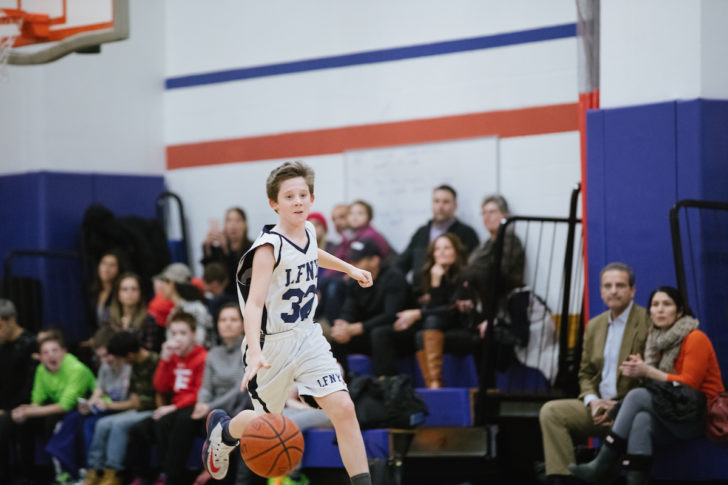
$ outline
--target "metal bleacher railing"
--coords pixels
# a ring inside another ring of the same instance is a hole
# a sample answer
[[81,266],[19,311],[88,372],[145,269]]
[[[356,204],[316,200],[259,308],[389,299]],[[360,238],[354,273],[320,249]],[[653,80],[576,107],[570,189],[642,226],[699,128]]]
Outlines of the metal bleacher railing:
[[[189,265],[190,262],[186,220],[184,206],[180,197],[175,193],[168,191],[164,191],[158,196],[156,202],[156,213],[157,219],[164,228],[173,262],[182,262]],[[174,202],[177,217],[175,220],[172,216],[173,209],[170,200]]]
[[[524,282],[530,291],[529,309],[530,329],[528,345],[516,346],[517,361],[506,370],[496,368],[497,354],[500,350],[494,331],[488,331],[482,345],[480,368],[480,394],[500,397],[531,396],[541,400],[574,393],[580,355],[580,344],[583,333],[582,314],[584,282],[584,272],[582,252],[583,244],[581,221],[577,216],[580,188],[577,184],[571,193],[569,216],[565,218],[551,217],[512,216],[502,221],[495,244],[495,261],[490,288],[492,301],[503,301],[505,281],[502,270],[506,242],[514,243],[515,239],[506,237],[507,231],[515,234],[525,250]],[[493,305],[486,317],[491,323],[498,317],[499,305]],[[485,413],[492,414],[492,408]],[[485,398],[480,405],[485,405]]]
[[[701,306],[701,301],[698,297],[700,269],[709,266],[718,266],[728,280],[728,202],[696,200],[685,199],[677,202],[670,211],[670,222],[675,269],[678,288],[685,299],[693,305],[693,309],[699,318],[704,315],[705,310]],[[684,227],[685,231],[681,231],[681,212]],[[699,252],[700,260],[696,263],[696,252]],[[697,215],[698,219],[691,219],[691,213]],[[683,235],[688,243],[683,246]],[[728,305],[728,301],[722,298],[722,303]],[[686,262],[685,251],[688,257]],[[698,234],[692,235],[696,230]]]
[[685,199],[677,202],[670,211],[670,224],[677,285],[679,290],[701,323],[701,328],[708,333],[718,354],[718,360],[721,364],[724,381],[728,368],[728,335],[726,331],[728,327],[728,276],[728,202]]
[[87,320],[83,278],[79,253],[71,251],[33,250],[12,250],[5,254],[3,272],[3,296],[14,302],[18,313],[18,320],[21,325],[31,331],[36,332],[46,325],[60,327],[71,342],[86,338]]

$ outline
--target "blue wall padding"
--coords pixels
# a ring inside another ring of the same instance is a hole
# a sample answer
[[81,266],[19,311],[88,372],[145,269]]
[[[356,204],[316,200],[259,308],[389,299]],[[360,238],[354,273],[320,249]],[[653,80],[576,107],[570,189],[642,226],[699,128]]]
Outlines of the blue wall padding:
[[[155,217],[157,196],[165,190],[163,176],[138,176],[48,172],[35,172],[23,174],[0,176],[0,226],[4,234],[0,241],[0,255],[4,258],[10,250],[21,249],[60,250],[78,250],[79,230],[84,213],[90,204],[102,203],[118,216],[134,215],[149,218]],[[39,278],[43,283],[44,322],[61,326],[70,342],[84,337],[85,325],[84,290],[81,286],[81,272],[65,263],[51,263],[34,260],[22,260],[12,267],[15,275]]]
[[520,363],[514,363],[504,372],[496,372],[496,388],[502,391],[509,392],[544,392],[549,390],[550,384],[542,372],[538,369],[526,366]]
[[427,406],[429,414],[425,419],[423,427],[472,426],[470,388],[448,388],[439,389],[417,389],[417,393],[423,400]]
[[[636,302],[645,306],[650,291],[661,285],[676,285],[675,271],[669,222],[669,211],[676,202],[683,199],[694,199],[728,201],[728,101],[703,100],[699,99],[630,107],[589,111],[587,115],[587,212],[589,259],[590,313],[592,317],[606,309],[599,295],[599,271],[608,261],[623,261],[635,269],[637,284]],[[725,254],[726,248],[712,246],[725,244],[725,236],[719,239],[722,223],[692,214],[688,218],[682,217],[683,245],[689,244],[685,232],[690,228],[692,252],[697,255],[695,270],[687,278],[697,280],[697,289],[690,294],[690,304],[705,311],[699,315],[701,327],[712,339],[725,375],[728,370],[728,327],[725,308],[715,304],[728,294],[727,262],[716,263],[716,254]]]
[[[669,210],[676,200],[675,156],[675,127],[675,102],[633,108],[623,108],[590,112],[587,119],[588,134],[592,135],[591,125],[593,118],[600,118],[600,134],[589,137],[587,144],[587,198],[590,289],[590,312],[593,317],[606,309],[599,295],[599,271],[607,262],[621,261],[635,268],[637,279],[636,301],[644,305],[651,289],[660,284],[675,285],[675,280],[670,247]],[[601,136],[602,144],[589,145],[595,136]],[[603,151],[598,154],[593,151],[599,148]]]
[[691,481],[728,480],[728,469],[725,465],[728,461],[728,444],[716,444],[711,442],[706,438],[700,438],[671,444],[667,446],[656,447],[651,478],[661,480]]
[[[444,354],[443,359],[443,379],[447,387],[479,387],[477,372],[474,359],[472,355],[462,357],[450,354]],[[424,382],[417,361],[414,356],[407,356],[399,359],[397,363],[399,373],[409,375],[415,387],[424,387]],[[351,354],[346,357],[350,371],[356,375],[371,375],[371,360],[369,356],[362,354]]]
[[[334,429],[312,429],[304,431],[305,445],[304,454],[301,463],[303,467],[338,468],[343,467],[336,439]],[[389,429],[371,429],[362,432],[366,451],[368,458],[387,458],[389,454]]]

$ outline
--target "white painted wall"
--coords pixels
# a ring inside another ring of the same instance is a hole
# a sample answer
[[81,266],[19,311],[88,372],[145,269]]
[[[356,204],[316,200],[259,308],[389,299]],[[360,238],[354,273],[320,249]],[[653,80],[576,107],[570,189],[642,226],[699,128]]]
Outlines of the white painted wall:
[[[577,102],[576,39],[571,38],[468,52],[167,90],[165,94],[165,141],[170,145],[424,118]],[[577,22],[574,1],[541,2],[535,1],[456,0],[444,6],[442,2],[413,0],[394,2],[378,0],[361,4],[328,0],[312,3],[285,1],[277,7],[257,2],[228,0],[216,3],[220,9],[205,8],[206,22],[200,22],[200,3],[190,0],[168,2],[166,30],[166,72],[169,77],[248,67],[526,30]],[[557,134],[503,139],[499,144],[498,183],[517,214],[567,216],[570,190],[580,177],[578,133]],[[239,204],[248,211],[251,238],[264,224],[275,220],[263,190],[266,174],[282,160],[232,164],[167,171],[168,187],[181,195],[187,206],[193,259],[200,260],[200,247],[211,217],[221,219],[226,208]],[[344,189],[346,154],[302,158],[318,172],[314,209],[329,215],[333,204],[352,200]],[[471,207],[463,207],[460,213],[485,236],[479,216],[479,200],[492,190],[492,183],[486,181]],[[401,250],[411,234],[384,234]],[[355,194],[376,204],[376,193]],[[421,202],[426,209],[431,205],[429,194]]]
[[601,2],[601,59],[600,100],[602,108],[646,104],[680,99],[709,98],[728,99],[728,62],[725,55],[725,46],[728,41],[728,31],[725,27],[728,17],[728,3],[720,0],[697,0],[688,2],[680,0],[611,0]]
[[2,151],[0,158],[0,174],[19,173],[40,170],[160,175],[164,172],[165,158],[163,135],[164,27],[165,3],[131,0],[131,32],[129,40],[103,45],[101,55],[72,54],[46,65],[30,66],[9,66],[7,78],[0,82],[0,144]]
[[166,34],[169,47],[166,58],[168,77],[231,68],[247,67],[378,49],[465,38],[575,22],[576,16],[573,0],[511,0],[504,2],[493,0],[454,0],[444,3],[439,0],[375,0],[364,2],[342,2],[337,0],[260,2],[252,0],[219,0],[202,6],[198,0],[167,0]]
[[728,2],[721,0],[703,0],[701,15],[701,58],[702,62],[701,71],[701,97],[712,99],[728,99],[728,59],[726,55],[726,46],[728,46],[728,30],[726,26],[728,22]]

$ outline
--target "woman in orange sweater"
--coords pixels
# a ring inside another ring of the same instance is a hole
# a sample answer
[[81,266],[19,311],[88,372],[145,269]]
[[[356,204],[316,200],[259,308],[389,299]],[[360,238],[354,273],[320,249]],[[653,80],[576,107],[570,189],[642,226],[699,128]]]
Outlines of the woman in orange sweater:
[[[706,334],[697,329],[698,323],[685,303],[681,295],[675,288],[662,286],[651,293],[648,304],[652,324],[646,344],[644,360],[640,355],[632,355],[618,368],[624,375],[658,381],[676,381],[704,393],[709,405],[724,389],[715,350]],[[632,390],[626,395],[603,447],[595,459],[585,465],[569,465],[573,474],[585,481],[605,483],[614,476],[613,472],[621,453],[626,452],[628,457],[623,463],[627,465],[627,484],[648,484],[653,444],[653,440],[662,444],[698,437],[704,433],[704,421],[699,418],[677,422],[659,415],[654,409],[652,395],[646,388],[640,387]]]

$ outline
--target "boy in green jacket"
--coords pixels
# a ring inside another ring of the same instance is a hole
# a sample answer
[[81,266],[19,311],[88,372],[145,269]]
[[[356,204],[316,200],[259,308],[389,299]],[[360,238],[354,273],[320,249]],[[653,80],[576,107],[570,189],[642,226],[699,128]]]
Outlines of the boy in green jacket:
[[39,347],[41,364],[36,369],[31,396],[31,403],[21,405],[12,410],[11,414],[13,421],[24,426],[18,436],[21,445],[20,470],[31,470],[33,466],[33,449],[36,436],[41,436],[45,443],[50,438],[56,423],[69,411],[75,408],[79,397],[85,397],[93,391],[95,383],[93,372],[71,354],[67,354],[61,335],[53,334],[40,340]]

